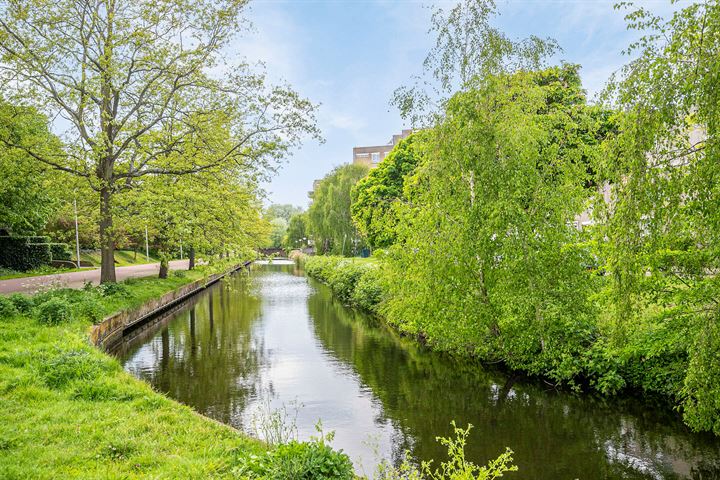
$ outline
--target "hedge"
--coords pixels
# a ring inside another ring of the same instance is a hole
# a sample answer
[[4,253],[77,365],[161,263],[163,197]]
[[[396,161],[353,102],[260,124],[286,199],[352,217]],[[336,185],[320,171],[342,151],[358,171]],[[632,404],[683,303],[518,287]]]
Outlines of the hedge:
[[[48,237],[22,237],[0,236],[0,267],[11,269],[17,271],[25,271],[40,267],[40,266],[50,264],[52,260],[51,245],[47,243]],[[43,240],[38,243],[33,242],[35,240]]]
[[52,261],[72,261],[72,255],[68,245],[64,243],[49,243],[49,245],[52,257]]

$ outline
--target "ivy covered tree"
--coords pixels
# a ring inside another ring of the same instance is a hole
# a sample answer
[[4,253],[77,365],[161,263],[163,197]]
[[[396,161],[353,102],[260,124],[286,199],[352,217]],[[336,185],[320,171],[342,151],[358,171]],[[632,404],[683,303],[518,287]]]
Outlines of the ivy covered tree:
[[289,88],[268,85],[262,72],[254,71],[246,62],[226,56],[227,48],[244,23],[246,0],[198,0],[194,2],[141,0],[9,0],[0,4],[0,79],[10,100],[30,102],[50,118],[62,118],[67,128],[62,137],[65,149],[59,152],[17,142],[11,137],[0,138],[7,147],[24,150],[28,156],[43,164],[85,179],[99,197],[99,232],[102,255],[101,281],[115,282],[114,254],[116,229],[114,201],[117,192],[134,186],[140,178],[155,175],[180,176],[236,164],[256,164],[270,171],[277,161],[305,135],[317,135],[314,118],[314,105]]
[[422,154],[422,139],[425,134],[421,132],[414,134],[398,143],[384,159],[364,178],[359,181],[352,191],[352,203],[351,212],[353,221],[361,234],[372,248],[383,248],[394,244],[396,240],[395,230],[398,222],[396,210],[399,202],[403,202],[403,192],[405,178],[414,173]]
[[362,165],[348,164],[336,168],[322,179],[313,193],[312,203],[307,213],[307,227],[318,253],[329,253],[347,255],[352,255],[359,252],[364,245],[362,238],[353,223],[351,216],[351,191],[354,185],[368,173],[368,167]]

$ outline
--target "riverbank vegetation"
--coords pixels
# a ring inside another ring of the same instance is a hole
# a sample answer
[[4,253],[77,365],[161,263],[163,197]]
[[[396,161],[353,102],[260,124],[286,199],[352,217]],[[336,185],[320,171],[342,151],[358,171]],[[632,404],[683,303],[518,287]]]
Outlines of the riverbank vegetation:
[[[629,48],[637,58],[612,80],[599,104],[588,104],[576,65],[547,66],[548,58],[557,51],[553,43],[534,38],[514,42],[490,25],[494,3],[480,2],[487,8],[468,3],[432,17],[439,40],[425,63],[429,77],[417,85],[397,91],[395,104],[424,130],[402,143],[353,189],[352,218],[369,243],[376,248],[377,265],[370,266],[342,259],[307,259],[307,272],[329,284],[343,300],[377,313],[401,331],[422,339],[433,348],[523,371],[568,388],[615,395],[632,391],[663,398],[679,409],[690,428],[720,433],[720,373],[716,356],[720,348],[717,308],[720,292],[717,280],[718,184],[718,90],[720,6],[714,1],[681,8],[669,21],[628,5],[627,24],[641,32],[641,39]],[[438,101],[428,102],[429,83],[447,94]],[[457,50],[454,45],[475,43],[498,48]]]
[[143,477],[202,478],[233,478],[232,469],[240,457],[265,450],[260,442],[249,439],[230,428],[209,420],[156,392],[124,371],[116,360],[89,345],[87,335],[89,326],[104,315],[126,308],[130,308],[203,276],[202,270],[165,279],[137,279],[113,285],[74,290],[51,290],[32,297],[17,294],[10,297],[0,297],[0,402],[0,477],[9,479],[30,478],[130,478]]

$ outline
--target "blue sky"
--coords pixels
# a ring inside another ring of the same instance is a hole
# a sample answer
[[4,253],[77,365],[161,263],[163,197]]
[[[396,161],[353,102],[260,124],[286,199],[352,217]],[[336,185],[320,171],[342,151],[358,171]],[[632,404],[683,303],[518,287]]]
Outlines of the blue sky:
[[[254,30],[237,39],[234,45],[236,52],[252,61],[263,60],[272,80],[286,80],[303,95],[321,104],[318,119],[325,141],[322,145],[309,139],[300,150],[294,152],[272,182],[267,185],[268,203],[288,203],[306,207],[313,180],[322,177],[334,167],[351,161],[353,146],[383,144],[406,125],[389,102],[394,89],[409,82],[410,76],[421,72],[421,64],[433,41],[428,31],[431,5],[452,6],[455,1],[373,0],[256,0],[248,13]],[[622,12],[613,9],[614,0],[497,0],[500,15],[494,22],[512,37],[521,38],[532,34],[556,39],[565,51],[556,59],[581,64],[584,85],[591,96],[600,90],[609,76],[629,59],[621,54],[637,33],[627,31]],[[636,2],[661,13],[673,11],[668,0],[647,0]]]

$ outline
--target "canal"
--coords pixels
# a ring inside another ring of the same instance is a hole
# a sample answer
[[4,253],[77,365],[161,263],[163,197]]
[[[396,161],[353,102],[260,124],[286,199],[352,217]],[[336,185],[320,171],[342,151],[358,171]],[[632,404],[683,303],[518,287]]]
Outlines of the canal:
[[690,433],[668,407],[655,407],[636,399],[606,401],[557,391],[541,383],[516,378],[434,354],[399,336],[368,316],[345,307],[333,297],[328,288],[308,278],[292,264],[253,265],[250,273],[239,273],[201,293],[152,327],[126,340],[118,354],[126,370],[153,385],[158,390],[208,416],[250,433],[263,411],[284,407],[302,440],[314,435],[316,422],[321,418],[324,431],[335,431],[334,448],[341,448],[352,457],[357,473],[371,475],[380,457],[398,462],[407,450],[414,459],[444,459],[444,449],[434,440],[437,435],[449,436],[453,419],[460,425],[474,424],[467,448],[468,458],[482,464],[511,447],[520,472],[507,477],[521,479],[703,479],[720,478],[720,442],[712,436]]

